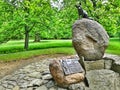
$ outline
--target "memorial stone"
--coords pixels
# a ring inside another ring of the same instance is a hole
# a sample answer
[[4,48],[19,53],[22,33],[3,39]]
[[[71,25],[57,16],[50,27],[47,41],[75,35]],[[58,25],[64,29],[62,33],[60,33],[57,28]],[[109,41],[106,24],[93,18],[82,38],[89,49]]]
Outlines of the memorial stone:
[[103,56],[105,52],[106,47],[107,48],[109,41],[109,37],[107,33],[103,27],[102,25],[101,25],[97,22],[96,21],[84,18],[81,19],[76,21],[73,26],[72,31],[72,39],[73,45],[79,57],[83,56],[85,60],[91,60],[89,61],[95,60],[93,61],[98,60],[102,59]]

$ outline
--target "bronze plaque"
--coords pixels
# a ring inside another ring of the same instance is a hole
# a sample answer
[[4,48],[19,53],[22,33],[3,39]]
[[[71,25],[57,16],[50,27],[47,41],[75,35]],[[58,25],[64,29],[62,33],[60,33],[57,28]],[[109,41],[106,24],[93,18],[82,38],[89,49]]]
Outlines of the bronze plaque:
[[78,60],[74,59],[67,59],[65,60],[60,60],[63,70],[66,76],[67,75],[77,73],[83,72],[84,71],[81,65]]

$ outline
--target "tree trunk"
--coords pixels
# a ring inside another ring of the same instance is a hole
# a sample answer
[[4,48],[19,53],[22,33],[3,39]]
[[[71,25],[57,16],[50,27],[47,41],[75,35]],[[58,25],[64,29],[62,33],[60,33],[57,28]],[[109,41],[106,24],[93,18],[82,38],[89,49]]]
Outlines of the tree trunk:
[[25,25],[25,40],[24,49],[27,50],[28,50],[29,37],[29,32],[28,27],[29,26]]
[[120,33],[119,31],[118,38],[119,36],[119,42],[120,40]]
[[37,32],[35,32],[35,38],[34,42],[40,42],[40,34],[37,30]]

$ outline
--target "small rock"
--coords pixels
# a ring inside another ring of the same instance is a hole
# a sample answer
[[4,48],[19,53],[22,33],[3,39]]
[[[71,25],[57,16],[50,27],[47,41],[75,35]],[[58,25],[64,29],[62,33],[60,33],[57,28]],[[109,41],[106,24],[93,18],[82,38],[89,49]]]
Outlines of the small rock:
[[56,88],[54,87],[52,87],[48,90],[56,90]]
[[45,74],[47,75],[43,75],[42,78],[43,80],[47,80],[52,79],[52,78],[51,74]]
[[43,75],[50,74],[50,71],[45,71],[41,74]]
[[10,89],[4,89],[7,90],[12,90]]
[[31,73],[27,76],[34,78],[41,78],[41,76],[40,72],[34,72],[32,73]]
[[43,80],[44,85],[45,84],[49,82],[49,80]]
[[112,60],[105,60],[105,69],[111,69],[112,65]]
[[20,90],[20,87],[19,86],[15,86],[12,90]]
[[25,83],[19,83],[19,86],[22,88],[27,88],[28,84],[28,82],[23,82]]
[[7,88],[8,85],[6,84],[2,84],[3,87]]
[[58,89],[56,90],[66,90],[68,89],[58,87]]
[[9,78],[9,80],[14,81],[16,81],[18,77],[17,76],[17,75],[12,76],[14,77]]
[[34,79],[36,80],[32,80],[28,86],[28,87],[37,86],[41,86],[43,84],[43,80],[39,79]]
[[11,89],[15,86],[11,85],[7,85],[9,86],[6,88]]
[[17,83],[14,81],[8,81],[8,85],[16,86]]
[[120,58],[118,59],[117,59],[113,62],[112,69],[113,70],[116,72],[118,72],[120,75]]
[[50,88],[54,86],[54,82],[53,81],[49,81],[46,85],[47,88]]
[[0,86],[0,90],[4,90],[6,89],[2,86]]
[[29,88],[26,89],[28,90],[33,90],[33,88],[31,87]]
[[48,90],[46,86],[44,85],[41,86],[35,89],[38,90]]
[[72,84],[69,86],[69,90],[85,90],[84,87],[85,86],[81,86],[78,82],[78,84]]

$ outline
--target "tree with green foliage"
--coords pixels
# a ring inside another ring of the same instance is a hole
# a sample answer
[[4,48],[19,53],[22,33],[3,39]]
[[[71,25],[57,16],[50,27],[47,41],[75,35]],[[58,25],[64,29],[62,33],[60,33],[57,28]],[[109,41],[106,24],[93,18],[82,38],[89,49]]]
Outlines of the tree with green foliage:
[[[43,21],[43,17],[44,19],[46,15],[43,14],[46,14],[50,9],[50,5],[49,0],[48,1],[44,0],[2,0],[4,1],[0,1],[3,2],[0,4],[4,7],[2,3],[8,4],[5,6],[8,7],[9,7],[12,13],[8,15],[10,15],[9,17],[11,18],[9,22],[7,18],[5,21],[6,23],[10,23],[11,20],[11,26],[12,28],[9,28],[8,24],[7,26],[10,30],[9,31],[13,31],[12,29],[13,28],[15,28],[14,31],[16,30],[21,30],[21,33],[22,31],[25,35],[25,42],[24,47],[27,51],[28,50],[29,36],[30,31],[32,31],[35,26],[38,26]],[[8,13],[6,8],[5,12],[6,14]],[[7,28],[4,26],[2,26],[6,28],[2,30],[4,30]],[[7,31],[8,33],[8,29]]]
[[[111,37],[115,35],[116,32],[119,36],[119,27],[120,15],[117,13],[120,13],[120,9],[119,0],[63,0],[59,6],[59,0],[1,0],[0,3],[0,12],[1,10],[0,17],[1,21],[0,22],[0,43],[6,42],[10,40],[11,38],[16,39],[20,39],[25,38],[25,42],[24,47],[27,51],[28,47],[29,41],[29,37],[34,38],[35,38],[35,41],[39,41],[41,39],[68,39],[72,38],[71,28],[74,21],[78,19],[77,9],[75,8],[75,4],[79,2],[83,3],[82,4],[82,8],[88,12],[88,16],[93,18],[104,26],[108,33]],[[58,3],[55,5],[53,5],[53,3]]]

